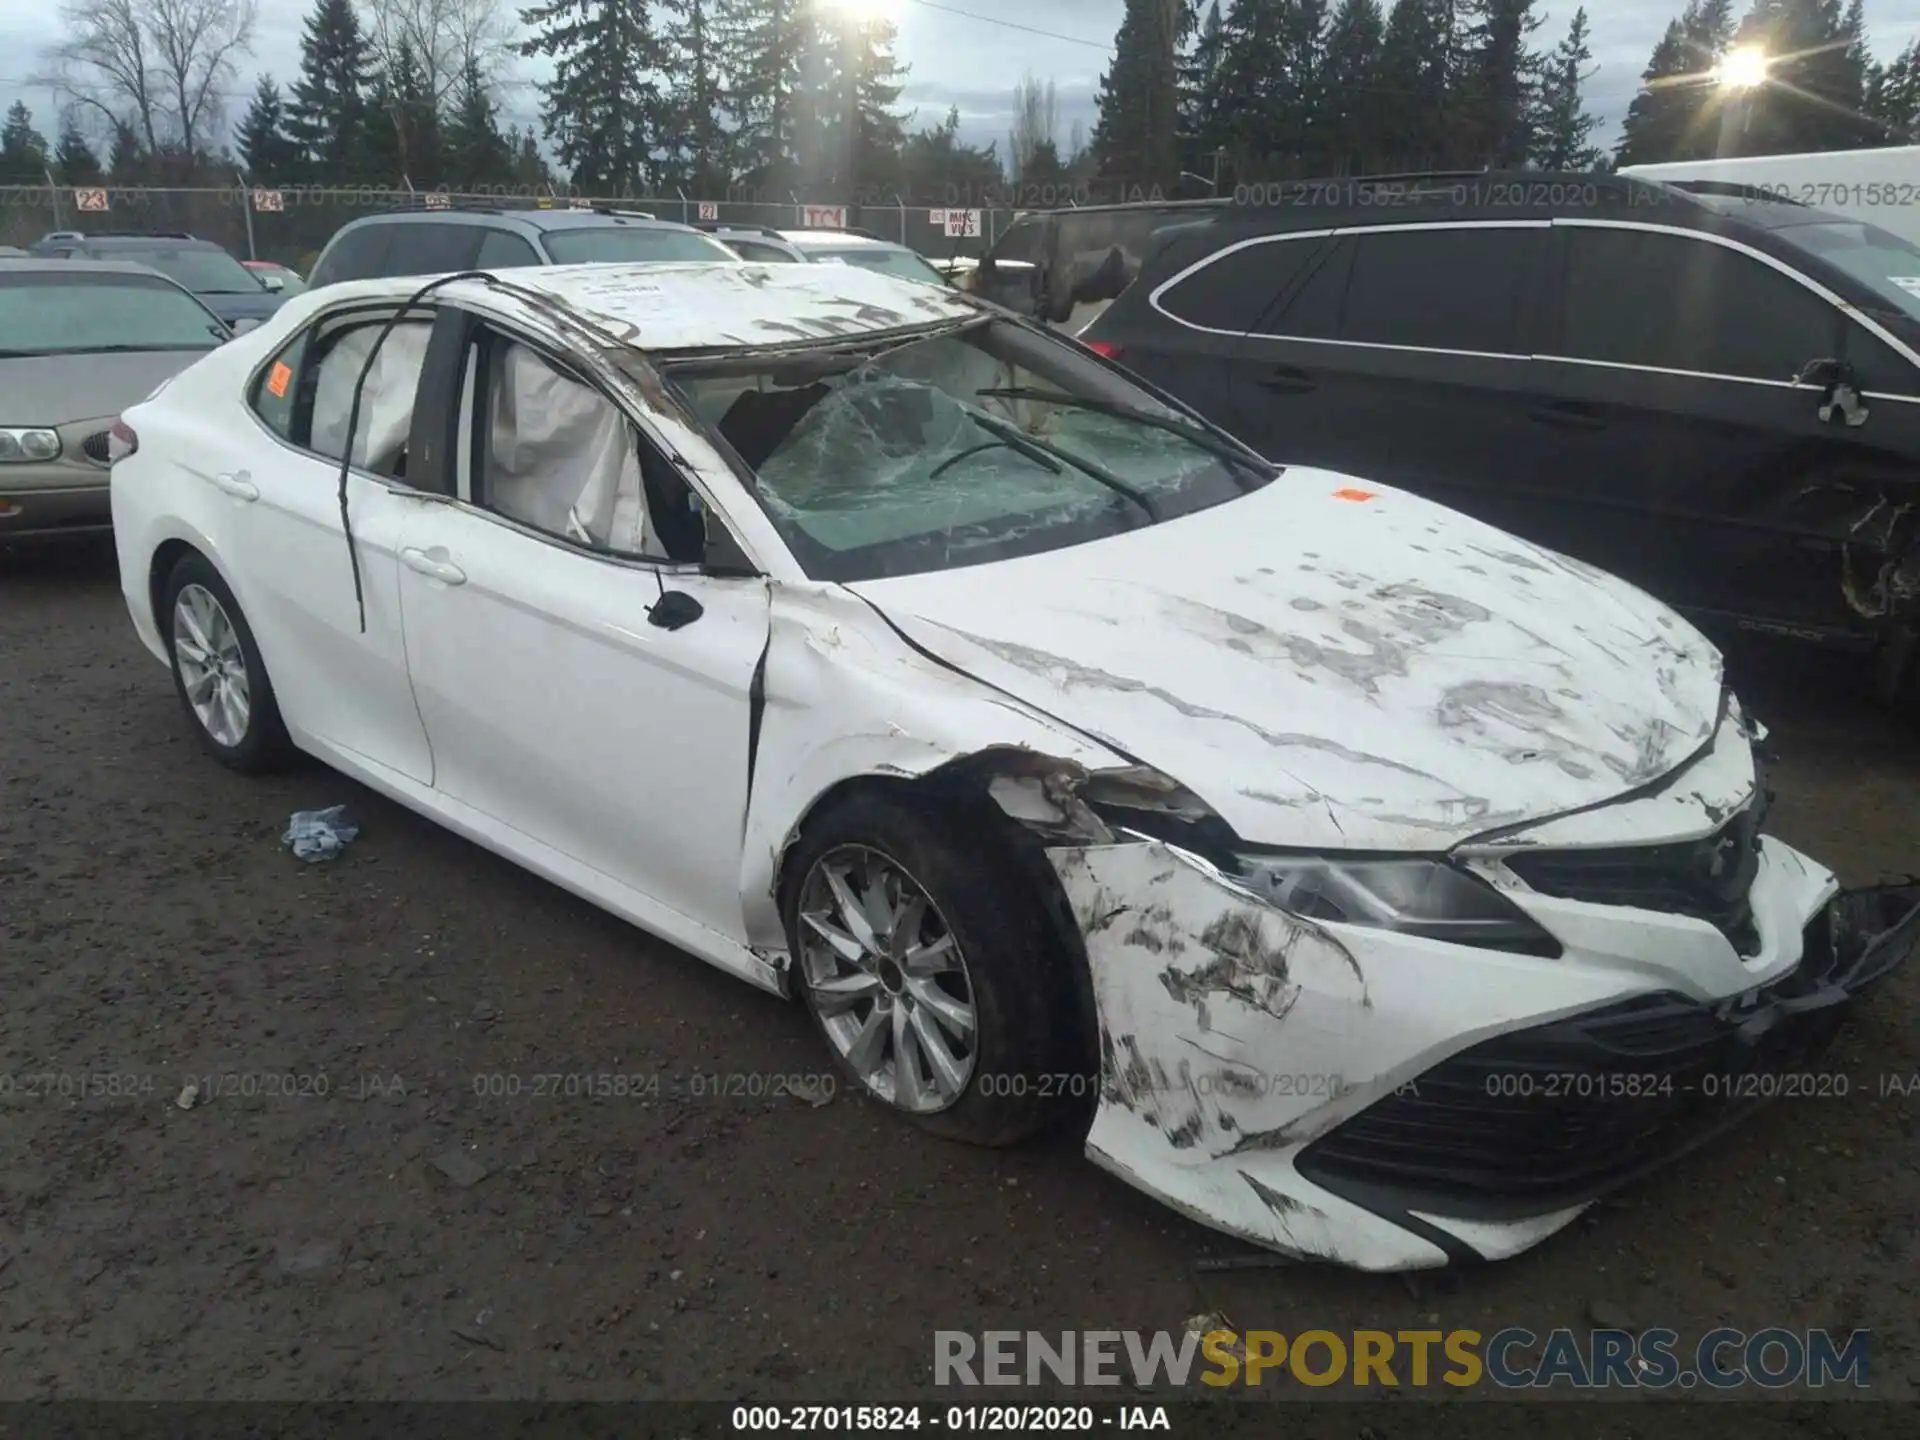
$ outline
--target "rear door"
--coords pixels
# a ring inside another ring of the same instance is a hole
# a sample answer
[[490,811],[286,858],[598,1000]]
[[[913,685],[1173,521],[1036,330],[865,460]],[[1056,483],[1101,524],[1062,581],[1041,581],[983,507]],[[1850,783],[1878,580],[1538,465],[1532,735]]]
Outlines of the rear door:
[[1822,390],[1795,380],[1810,361],[1841,356],[1845,342],[1845,315],[1789,268],[1725,236],[1634,222],[1563,218],[1555,222],[1554,305],[1541,341],[1539,401],[1532,411],[1536,478],[1513,528],[1635,581],[1670,603],[1789,626],[1839,620],[1835,547],[1808,537],[1801,495],[1809,469],[1845,437],[1818,417]]
[[1416,491],[1502,524],[1515,474],[1513,447],[1524,435],[1533,375],[1531,349],[1532,303],[1549,233],[1544,221],[1497,221],[1344,228],[1321,241],[1321,252],[1299,266],[1301,275],[1250,328],[1233,365],[1233,402],[1242,429],[1260,431],[1262,450],[1278,461],[1307,461]]

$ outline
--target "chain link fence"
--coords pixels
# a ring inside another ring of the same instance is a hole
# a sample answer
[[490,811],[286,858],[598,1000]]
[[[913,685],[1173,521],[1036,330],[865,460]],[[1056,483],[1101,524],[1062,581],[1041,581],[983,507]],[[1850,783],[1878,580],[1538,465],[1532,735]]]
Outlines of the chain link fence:
[[266,189],[235,187],[171,188],[109,185],[101,187],[0,186],[0,245],[26,248],[55,231],[183,234],[218,243],[240,258],[276,261],[306,272],[336,230],[359,215],[398,208],[438,207],[524,209],[608,206],[691,224],[710,222],[777,228],[859,228],[937,258],[979,256],[1007,226],[1015,211],[1003,208],[963,210],[951,226],[942,208],[895,203],[843,206],[691,197],[556,195],[509,188],[463,193],[357,186],[294,186]]

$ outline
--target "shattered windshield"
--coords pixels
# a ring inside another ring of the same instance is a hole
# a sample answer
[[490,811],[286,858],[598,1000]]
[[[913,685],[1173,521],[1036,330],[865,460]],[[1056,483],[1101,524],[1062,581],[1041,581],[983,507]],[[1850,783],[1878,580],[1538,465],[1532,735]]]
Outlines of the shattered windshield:
[[1273,468],[1131,384],[1075,348],[998,320],[970,322],[927,338],[857,351],[822,349],[674,366],[669,374],[694,411],[721,435],[755,474],[754,494],[812,577],[845,582],[953,568],[1050,550],[1151,525],[1232,499],[1271,479]]

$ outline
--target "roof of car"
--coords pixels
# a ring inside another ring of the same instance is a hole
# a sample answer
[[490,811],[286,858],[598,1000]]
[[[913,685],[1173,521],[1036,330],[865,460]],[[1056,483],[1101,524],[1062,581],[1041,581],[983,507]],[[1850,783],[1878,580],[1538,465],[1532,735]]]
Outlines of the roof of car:
[[540,233],[566,229],[624,227],[690,230],[694,228],[677,222],[635,212],[562,208],[549,209],[461,208],[436,209],[408,207],[362,217],[349,223],[355,227],[379,223],[459,223],[495,226],[504,224],[522,226]]
[[780,237],[797,246],[807,248],[831,246],[835,248],[867,248],[872,247],[902,249],[909,248],[878,237],[837,229],[803,229],[780,231]]
[[[557,301],[588,322],[628,337],[633,345],[652,351],[749,348],[834,339],[942,323],[981,313],[981,304],[961,292],[856,267],[720,262],[593,264],[523,268],[504,273],[496,282],[462,281],[448,287],[449,294],[534,294],[529,318],[538,321],[541,301]],[[419,289],[420,277],[345,282],[316,293],[328,303],[374,296],[405,296]]]
[[83,243],[89,247],[135,250],[160,248],[185,249],[224,250],[217,242],[183,234],[148,234],[112,233],[77,236],[70,240],[62,240],[55,243]]
[[82,279],[118,275],[130,275],[161,281],[174,288],[181,288],[167,276],[148,266],[132,262],[0,255],[0,274],[43,273],[66,273]]

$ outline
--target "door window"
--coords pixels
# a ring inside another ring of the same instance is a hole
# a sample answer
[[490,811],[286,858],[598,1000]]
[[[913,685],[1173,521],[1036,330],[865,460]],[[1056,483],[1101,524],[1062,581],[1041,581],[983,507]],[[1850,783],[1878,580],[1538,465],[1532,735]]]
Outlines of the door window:
[[[361,312],[346,320],[323,318],[299,333],[256,377],[248,401],[265,425],[291,444],[336,461],[348,452],[347,434],[356,388],[387,316]],[[410,319],[394,327],[382,343],[364,387],[352,447],[353,464],[381,475],[404,480],[407,447],[419,380],[432,327],[430,321]]]
[[1920,376],[1911,362],[1856,321],[1846,325],[1844,358],[1853,366],[1857,388],[1864,392],[1909,396],[1920,394]]
[[1792,381],[1810,361],[1835,356],[1840,338],[1840,311],[1802,284],[1752,256],[1698,237],[1632,229],[1568,226],[1561,300],[1562,326],[1554,354],[1611,363],[1775,381]]
[[704,550],[704,522],[694,494],[662,454],[646,443],[622,411],[602,393],[523,342],[491,333],[472,352],[470,364],[479,378],[474,392],[484,396],[466,493],[476,504],[558,539],[597,551],[675,561],[698,561]]
[[503,231],[489,230],[481,242],[473,268],[491,270],[537,266],[542,262],[531,244],[520,236]]
[[1547,231],[1538,227],[1461,226],[1426,229],[1409,228],[1358,234],[1339,337],[1354,342],[1496,354],[1514,354],[1522,352],[1522,318],[1535,262]]

